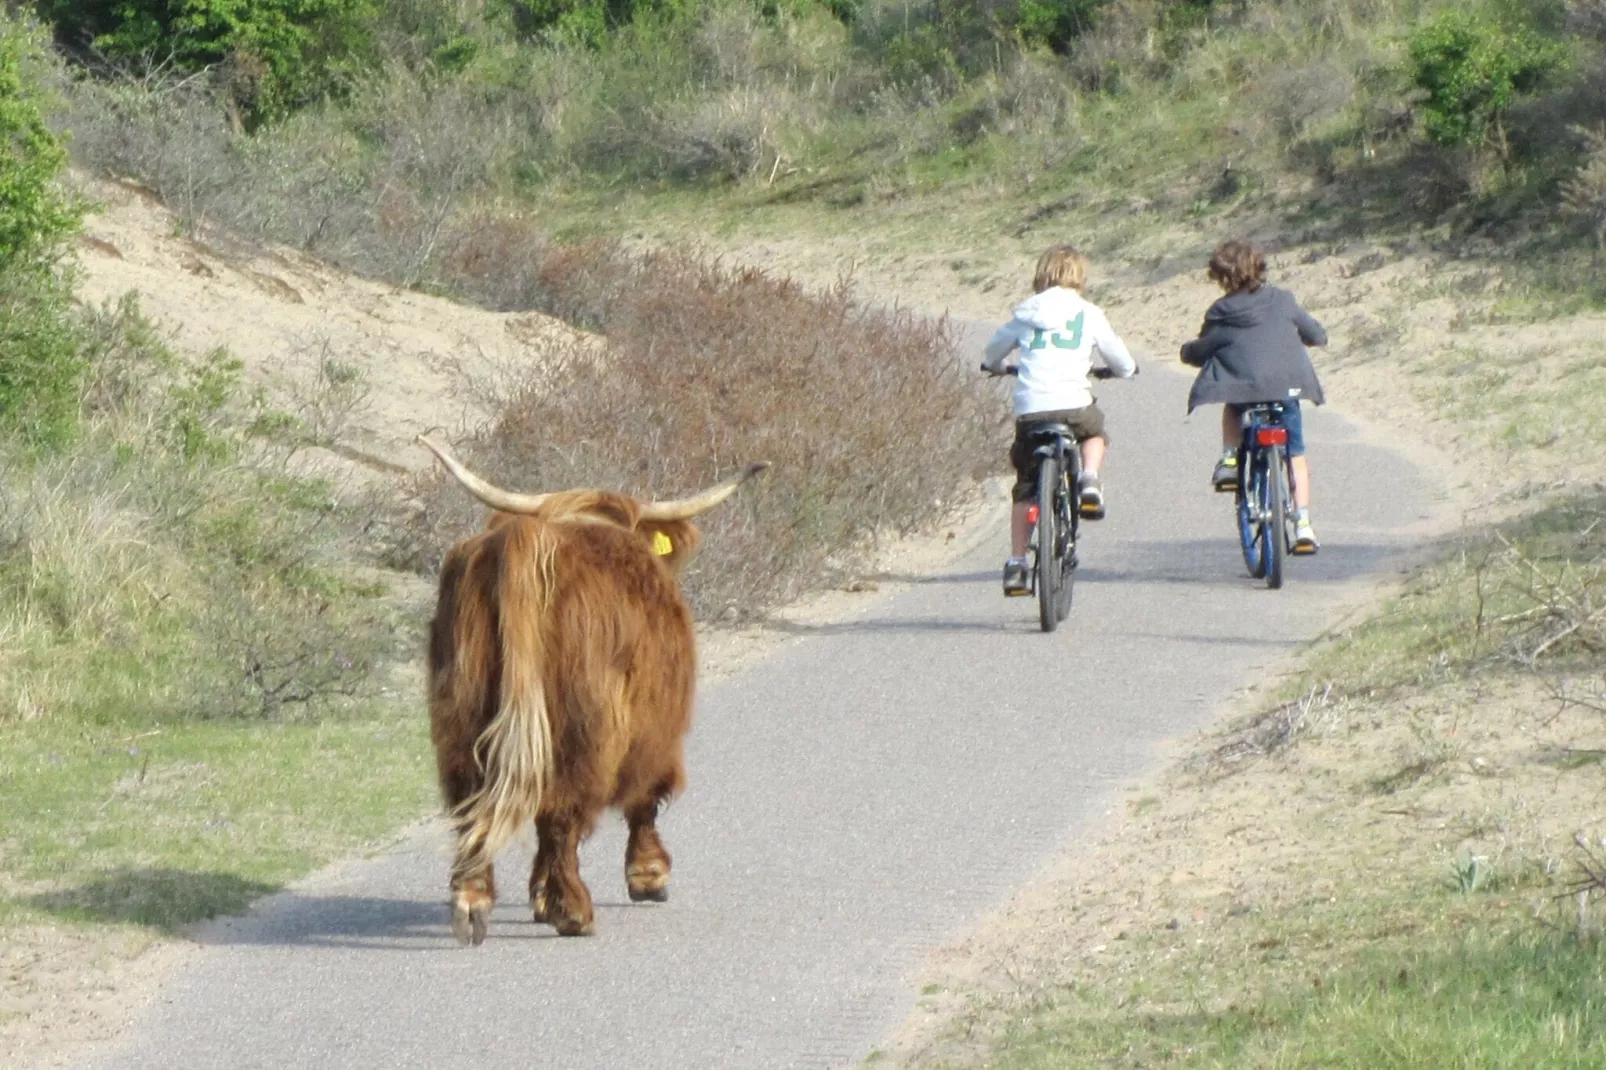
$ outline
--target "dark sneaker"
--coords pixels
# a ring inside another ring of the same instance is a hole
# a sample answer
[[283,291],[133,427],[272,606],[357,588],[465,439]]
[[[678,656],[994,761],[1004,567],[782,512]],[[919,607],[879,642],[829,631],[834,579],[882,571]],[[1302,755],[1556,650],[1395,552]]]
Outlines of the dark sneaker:
[[1230,455],[1222,458],[1215,467],[1212,477],[1212,483],[1217,492],[1234,492],[1238,489],[1239,477],[1237,455]]
[[1105,510],[1101,481],[1097,475],[1085,475],[1081,477],[1079,492],[1079,513],[1084,519],[1097,520],[1104,518]]
[[1024,596],[1030,593],[1030,588],[1026,564],[1006,561],[1003,572],[1003,587],[1005,597]]
[[1297,522],[1294,542],[1292,552],[1296,555],[1312,555],[1318,552],[1319,546],[1311,522],[1307,519],[1302,519]]

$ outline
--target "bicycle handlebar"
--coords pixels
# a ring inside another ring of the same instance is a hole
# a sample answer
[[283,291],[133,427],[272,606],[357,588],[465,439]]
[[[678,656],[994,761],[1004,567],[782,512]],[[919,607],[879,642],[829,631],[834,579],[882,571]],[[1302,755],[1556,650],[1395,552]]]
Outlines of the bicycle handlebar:
[[[1000,370],[992,370],[986,364],[982,364],[979,369],[993,378],[1002,377],[1018,376],[1020,369],[1016,366],[1008,366]],[[1090,374],[1093,379],[1108,380],[1118,378],[1112,369],[1105,367],[1098,367],[1091,369]],[[1141,369],[1135,365],[1131,376],[1135,377]]]

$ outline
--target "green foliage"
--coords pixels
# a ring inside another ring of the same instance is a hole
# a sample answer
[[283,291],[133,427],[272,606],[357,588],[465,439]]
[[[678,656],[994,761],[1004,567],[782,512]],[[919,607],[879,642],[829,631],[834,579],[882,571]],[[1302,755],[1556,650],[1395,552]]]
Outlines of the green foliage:
[[67,151],[43,119],[39,89],[27,80],[26,69],[37,47],[21,23],[0,15],[0,139],[6,150],[0,157],[0,274],[9,274],[21,265],[51,259],[62,241],[78,226],[80,212],[55,183],[67,161]]
[[69,288],[55,267],[65,239],[77,228],[82,211],[56,182],[68,159],[64,146],[45,124],[40,91],[30,69],[39,66],[39,47],[22,22],[0,14],[0,138],[6,150],[0,157],[0,429],[20,433],[30,444],[56,446],[72,437],[83,365],[68,314]]
[[1561,45],[1524,26],[1509,26],[1477,14],[1453,9],[1413,32],[1409,42],[1412,81],[1428,95],[1423,107],[1425,128],[1429,138],[1440,145],[1493,145],[1504,159],[1509,154],[1503,122],[1519,96],[1533,92],[1566,61]]
[[676,19],[688,16],[696,10],[696,0],[504,0],[507,9],[520,33],[526,37],[548,36],[575,41],[594,47],[601,45],[610,33],[644,18]]
[[14,433],[31,445],[57,449],[72,439],[77,425],[80,387],[86,368],[80,348],[79,335],[69,311],[70,291],[66,281],[48,269],[16,270],[0,274],[0,431]]
[[55,27],[58,37],[71,46],[89,45],[109,57],[126,61],[158,63],[172,61],[184,69],[194,70],[228,61],[229,89],[235,100],[254,118],[269,117],[329,93],[350,71],[367,66],[371,58],[373,25],[382,7],[374,0],[168,0],[39,0],[38,13]]
[[1060,54],[1068,52],[1075,40],[1092,27],[1097,13],[1111,0],[1019,0],[1015,15],[1017,30],[1028,43],[1043,45]]

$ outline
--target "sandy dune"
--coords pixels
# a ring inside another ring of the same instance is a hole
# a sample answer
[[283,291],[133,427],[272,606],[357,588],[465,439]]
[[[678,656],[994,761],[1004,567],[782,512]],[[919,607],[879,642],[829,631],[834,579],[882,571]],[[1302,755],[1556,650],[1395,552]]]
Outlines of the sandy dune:
[[94,303],[116,301],[131,290],[179,351],[193,356],[222,345],[245,363],[248,377],[287,397],[316,381],[321,358],[360,368],[370,391],[364,405],[350,418],[340,444],[347,456],[379,469],[420,467],[429,456],[412,439],[432,427],[453,432],[484,419],[481,387],[540,360],[542,354],[577,337],[570,328],[544,315],[494,313],[347,275],[288,248],[240,249],[182,234],[176,218],[149,193],[133,185],[98,182],[86,184],[103,209],[89,219],[79,245],[80,297]]

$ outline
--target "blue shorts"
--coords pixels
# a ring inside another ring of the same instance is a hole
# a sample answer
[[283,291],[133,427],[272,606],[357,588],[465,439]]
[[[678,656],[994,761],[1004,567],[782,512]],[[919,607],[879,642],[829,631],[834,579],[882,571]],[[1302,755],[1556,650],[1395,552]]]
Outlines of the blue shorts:
[[[1296,400],[1276,402],[1282,407],[1283,416],[1282,422],[1288,433],[1287,452],[1290,457],[1303,456],[1306,452],[1300,403]],[[1242,405],[1229,405],[1228,408],[1239,414],[1240,419],[1243,410],[1250,406]]]

